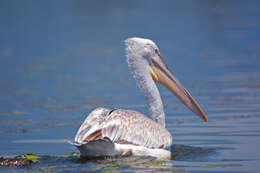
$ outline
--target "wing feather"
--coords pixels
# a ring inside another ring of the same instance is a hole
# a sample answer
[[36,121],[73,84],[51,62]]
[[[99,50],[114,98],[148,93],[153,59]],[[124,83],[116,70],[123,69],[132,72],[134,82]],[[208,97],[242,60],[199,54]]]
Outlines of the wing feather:
[[[86,142],[90,140],[90,139],[92,140],[95,138],[90,138],[88,137],[94,134],[92,133],[98,133],[96,132],[101,129],[100,126],[104,121],[106,117],[109,113],[112,110],[110,109],[102,108],[98,108],[94,110],[87,116],[87,117],[80,127],[75,137],[75,141],[79,143]],[[98,136],[97,134],[95,135]],[[100,132],[101,134],[101,131]]]
[[150,148],[165,148],[170,146],[172,142],[172,138],[169,132],[163,127],[149,118],[138,112],[129,110],[123,110],[119,109],[112,112],[106,119],[102,124],[102,133],[103,137],[107,137],[111,139],[115,143],[124,141],[126,143],[130,143],[136,145],[144,146]]
[[114,143],[126,144],[130,144],[139,146],[143,146],[149,148],[165,148],[169,147],[172,143],[172,138],[170,133],[162,126],[151,119],[138,112],[130,110],[126,110],[118,109],[114,110],[103,108],[98,108],[91,112],[79,129],[75,138],[75,141],[79,143],[83,142],[87,142],[107,137]]

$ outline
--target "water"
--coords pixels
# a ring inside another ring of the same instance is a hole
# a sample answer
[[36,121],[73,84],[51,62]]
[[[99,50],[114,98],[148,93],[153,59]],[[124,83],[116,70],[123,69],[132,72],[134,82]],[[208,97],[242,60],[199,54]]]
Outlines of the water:
[[[110,171],[129,172],[258,172],[260,168],[259,163],[260,153],[257,148],[260,144],[260,38],[259,33],[260,5],[258,1],[175,1],[87,1],[52,1],[4,1],[0,1],[0,80],[0,156],[5,157],[29,153],[37,154],[43,157],[41,161],[28,167],[16,168],[1,168],[0,172],[83,172],[87,171],[100,172]],[[128,70],[125,58],[123,40],[134,35],[152,39],[157,43],[164,60],[168,66],[198,101],[208,116],[209,122],[205,123],[187,109],[167,90],[159,86],[165,106],[167,127],[173,136],[173,160],[162,162],[143,157],[117,158],[93,161],[81,161],[76,157],[62,158],[61,155],[79,151],[64,141],[73,139],[79,126],[91,110],[99,106],[132,109],[148,114],[143,98]]]

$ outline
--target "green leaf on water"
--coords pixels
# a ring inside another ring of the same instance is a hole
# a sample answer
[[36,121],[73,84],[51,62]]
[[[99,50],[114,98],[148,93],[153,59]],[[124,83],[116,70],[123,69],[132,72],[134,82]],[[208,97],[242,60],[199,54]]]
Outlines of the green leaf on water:
[[40,158],[41,157],[33,154],[25,154],[20,156],[19,156],[16,158],[26,159],[30,160],[35,163],[36,162],[38,162]]
[[61,157],[65,157],[63,158],[74,157],[80,157],[80,154],[78,153],[73,152],[71,153],[58,156]]

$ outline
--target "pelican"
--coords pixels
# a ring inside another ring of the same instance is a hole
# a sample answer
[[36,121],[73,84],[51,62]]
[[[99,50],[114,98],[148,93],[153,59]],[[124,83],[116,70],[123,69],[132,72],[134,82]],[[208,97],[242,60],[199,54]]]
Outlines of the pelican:
[[162,159],[169,159],[171,156],[170,147],[172,144],[172,137],[170,133],[165,127],[165,114],[163,108],[163,104],[157,87],[155,83],[156,82],[160,83],[168,89],[185,105],[193,112],[202,118],[206,123],[208,119],[196,101],[167,67],[163,61],[160,54],[159,49],[155,43],[148,39],[133,37],[125,40],[127,61],[129,68],[132,72],[133,76],[144,96],[150,113],[151,119],[141,113],[131,110],[101,108],[97,108],[89,114],[79,129],[75,137],[75,140],[70,142],[72,144],[77,147],[81,154],[81,156],[90,156],[94,157],[103,156],[111,156],[131,154],[133,155],[150,156]]

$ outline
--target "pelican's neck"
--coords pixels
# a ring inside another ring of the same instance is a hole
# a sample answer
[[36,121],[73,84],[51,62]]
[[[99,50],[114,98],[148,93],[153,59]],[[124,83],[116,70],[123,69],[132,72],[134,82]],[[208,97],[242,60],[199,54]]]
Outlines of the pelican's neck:
[[132,72],[135,79],[136,80],[138,85],[145,97],[150,114],[152,119],[164,127],[165,127],[165,115],[163,109],[163,104],[160,95],[159,91],[155,83],[149,73],[148,64],[142,57],[138,58],[132,59],[133,56],[139,56],[137,55],[132,55],[131,52],[127,52],[127,59],[128,65]]

